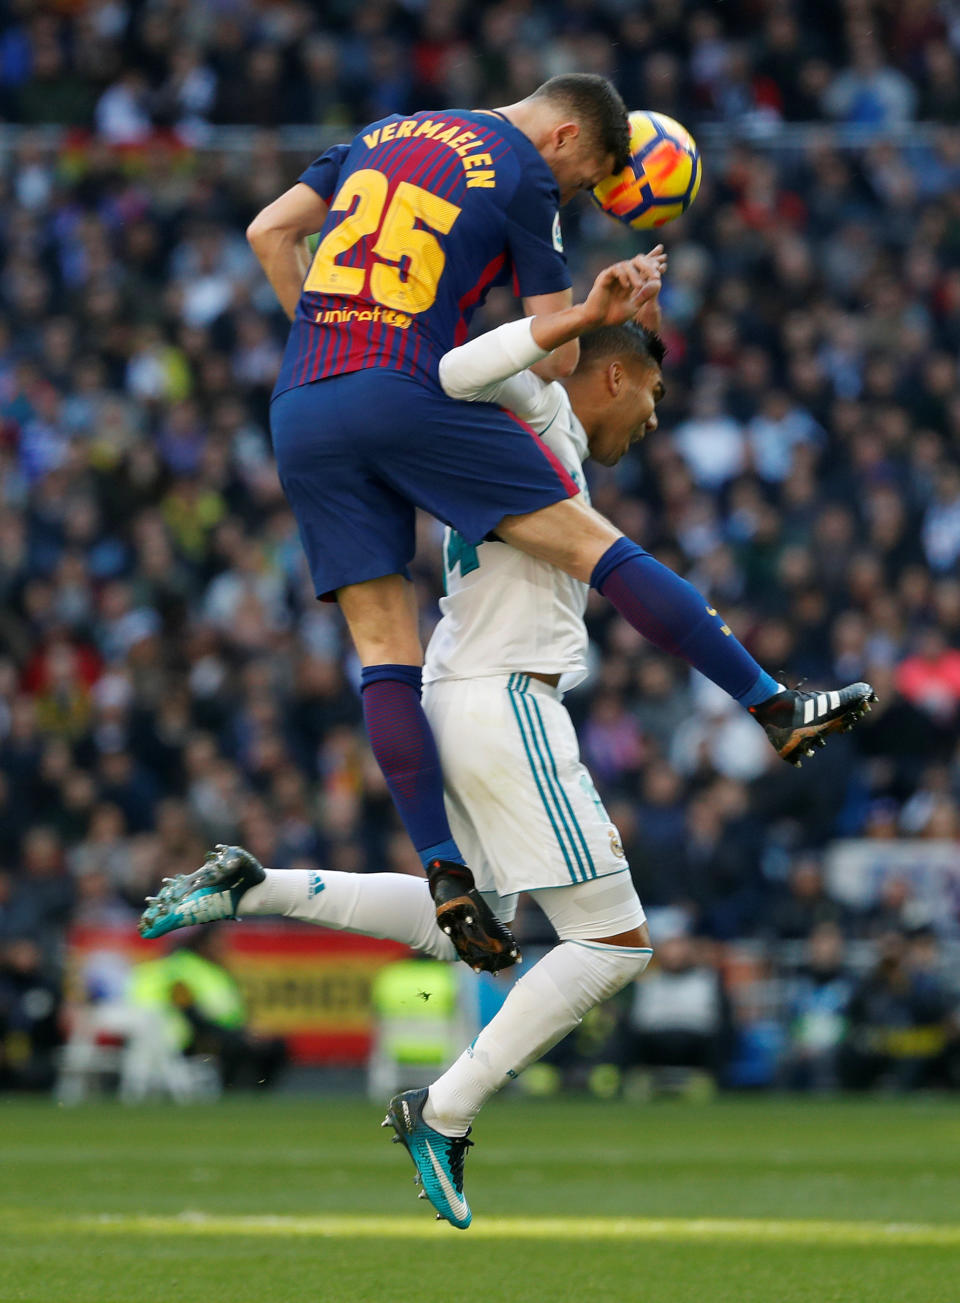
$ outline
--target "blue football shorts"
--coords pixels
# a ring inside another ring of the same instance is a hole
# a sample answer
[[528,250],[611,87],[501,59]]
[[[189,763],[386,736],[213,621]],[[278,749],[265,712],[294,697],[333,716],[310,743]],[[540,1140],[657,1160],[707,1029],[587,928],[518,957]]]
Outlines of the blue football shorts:
[[459,402],[413,378],[387,368],[338,375],[284,391],[271,403],[271,432],[281,484],[296,519],[318,597],[330,599],[339,587],[407,570],[415,552],[415,507],[420,507],[460,532],[469,543],[479,544],[506,515],[524,514],[575,495],[579,491],[565,469],[529,426],[493,404]]

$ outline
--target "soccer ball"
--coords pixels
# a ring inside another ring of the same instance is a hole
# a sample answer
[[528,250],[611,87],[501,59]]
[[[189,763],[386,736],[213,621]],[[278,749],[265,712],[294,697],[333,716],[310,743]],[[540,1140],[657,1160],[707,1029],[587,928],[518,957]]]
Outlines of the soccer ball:
[[702,171],[700,155],[693,137],[682,125],[666,115],[645,111],[635,111],[629,114],[631,160],[624,170],[606,179],[592,190],[592,198],[604,212],[635,229],[658,227],[679,217],[690,205],[698,193]]

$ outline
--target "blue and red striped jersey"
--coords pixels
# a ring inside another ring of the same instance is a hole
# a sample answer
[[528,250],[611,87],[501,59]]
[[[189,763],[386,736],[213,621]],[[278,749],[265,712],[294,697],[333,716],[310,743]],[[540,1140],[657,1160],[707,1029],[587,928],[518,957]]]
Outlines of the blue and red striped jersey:
[[498,114],[456,110],[387,117],[320,157],[299,178],[331,205],[305,280],[274,393],[327,377],[370,367],[390,367],[435,383],[439,360],[446,351],[465,340],[471,316],[492,285],[511,282],[520,297],[561,291],[571,285],[560,238],[557,187],[549,168],[529,138]]

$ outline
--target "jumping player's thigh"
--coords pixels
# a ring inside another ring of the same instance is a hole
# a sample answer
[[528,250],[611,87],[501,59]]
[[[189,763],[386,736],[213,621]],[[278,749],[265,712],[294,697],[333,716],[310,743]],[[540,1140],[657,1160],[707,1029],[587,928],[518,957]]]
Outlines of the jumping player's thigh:
[[422,383],[395,372],[379,372],[368,380],[375,389],[377,409],[388,415],[380,427],[374,464],[378,478],[401,496],[456,529],[471,544],[479,544],[505,516],[522,515],[578,495],[578,488],[557,458],[528,426],[503,409],[491,404],[459,402]]
[[569,886],[537,890],[530,893],[550,921],[560,940],[608,943],[631,947],[649,947],[650,940],[643,909],[628,869],[620,873]]
[[579,497],[557,503],[525,515],[505,517],[494,531],[500,538],[528,554],[558,567],[582,582],[589,583],[593,571],[601,557],[621,536],[620,531]]
[[[389,576],[404,576],[415,551],[415,510],[412,504],[377,475],[377,446],[383,417],[372,411],[364,373],[353,373],[294,388],[279,395],[271,404],[271,429],[280,481],[295,517],[318,597],[328,598],[343,587]],[[392,611],[400,608],[388,584],[385,595],[360,600],[361,612],[369,602],[389,603]]]
[[417,666],[422,664],[422,649],[419,635],[416,592],[413,584],[397,573],[361,583],[344,586],[337,590],[337,599],[347,624],[358,656],[363,666],[394,664]]

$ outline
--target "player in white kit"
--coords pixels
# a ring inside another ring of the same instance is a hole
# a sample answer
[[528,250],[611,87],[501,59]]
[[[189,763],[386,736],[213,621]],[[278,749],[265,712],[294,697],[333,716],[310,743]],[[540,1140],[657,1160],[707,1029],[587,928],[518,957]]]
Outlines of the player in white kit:
[[[493,539],[471,548],[456,532],[446,528],[443,553],[446,596],[440,602],[442,617],[428,645],[424,670],[424,706],[437,741],[446,778],[448,813],[481,890],[498,894],[502,906],[518,892],[566,887],[615,876],[630,881],[621,843],[586,768],[580,762],[577,738],[561,697],[586,677],[588,641],[584,618],[588,588],[565,573]],[[440,367],[440,380],[449,396],[505,406],[537,431],[590,501],[581,465],[593,451],[609,464],[618,461],[633,440],[655,426],[654,405],[663,389],[659,373],[663,350],[658,338],[634,324],[595,330],[581,338],[582,366],[568,384],[545,383],[527,368],[545,354],[533,339],[529,320],[511,323],[445,355]],[[583,397],[591,390],[604,422],[592,427],[594,447],[571,402],[571,394]],[[614,368],[618,393],[609,393],[609,369]],[[637,906],[624,915],[633,927]]]
[[[472,1219],[463,1191],[463,1163],[470,1126],[483,1101],[571,1031],[591,1007],[615,994],[644,970],[652,953],[646,924],[617,833],[583,764],[561,693],[586,677],[587,636],[583,618],[588,588],[551,566],[493,540],[472,548],[448,529],[443,545],[447,595],[441,602],[443,616],[427,649],[424,702],[444,765],[449,816],[488,903],[505,922],[513,918],[519,892],[529,891],[556,929],[560,943],[513,986],[502,1008],[455,1064],[431,1088],[396,1097],[388,1116],[411,1154],[437,1215],[464,1229]],[[592,441],[561,384],[543,382],[527,369],[559,342],[603,322],[618,323],[589,337],[570,392],[582,392],[598,458],[611,465],[656,422],[654,408],[662,389],[660,340],[635,326],[617,327],[640,309],[653,312],[663,260],[655,253],[647,263],[646,306],[610,269],[602,273],[586,303],[548,317],[511,323],[445,355],[440,380],[453,396],[506,405],[536,430],[581,486]],[[218,847],[198,872],[170,879],[144,913],[140,931],[151,938],[190,924],[246,915],[279,915],[402,941],[441,960],[457,959],[453,944],[438,928],[426,880],[403,875],[267,870],[240,847]]]

